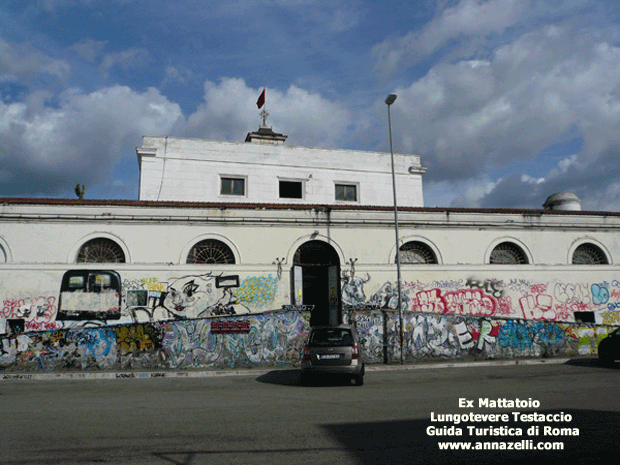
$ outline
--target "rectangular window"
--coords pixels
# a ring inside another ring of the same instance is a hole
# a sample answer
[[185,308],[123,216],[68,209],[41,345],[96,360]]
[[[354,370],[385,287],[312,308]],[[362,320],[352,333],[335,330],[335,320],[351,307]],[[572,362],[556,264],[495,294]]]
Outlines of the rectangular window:
[[302,199],[302,181],[279,181],[279,197],[281,198]]
[[335,196],[336,200],[345,201],[353,201],[353,202],[357,201],[357,186],[352,184],[336,184],[335,189]]
[[245,196],[245,178],[223,177],[221,179],[221,186],[220,195],[228,195]]

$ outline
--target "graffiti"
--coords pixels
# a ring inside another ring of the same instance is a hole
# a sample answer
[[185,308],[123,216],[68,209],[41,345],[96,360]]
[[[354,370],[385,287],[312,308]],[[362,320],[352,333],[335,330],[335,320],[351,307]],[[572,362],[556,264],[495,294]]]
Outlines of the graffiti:
[[497,307],[496,300],[479,289],[475,289],[471,290],[467,289],[445,292],[445,293],[438,289],[430,289],[432,290],[421,291],[416,294],[412,307],[413,311],[429,313],[451,313],[459,315],[484,315],[491,316],[495,314]]
[[553,299],[552,296],[544,294],[539,294],[535,296],[531,295],[524,296],[519,300],[524,318],[528,319],[543,320],[554,320],[556,317],[556,313],[552,308]]
[[[433,280],[430,285],[419,281],[403,282],[403,309],[414,312],[495,317],[522,318],[538,321],[575,321],[575,312],[599,312],[596,321],[602,322],[603,315],[600,306],[606,305],[605,310],[612,311],[620,310],[620,304],[608,301],[615,293],[609,291],[607,282],[596,283],[592,285],[554,282],[550,283],[533,282],[523,279],[512,279],[507,283],[498,279],[478,279],[470,278],[466,280]],[[392,310],[397,309],[398,295],[397,286],[390,282],[386,282],[367,300],[366,288],[371,279],[370,273],[352,278],[348,271],[343,276],[343,285],[342,289],[343,303],[347,311],[379,309]],[[607,322],[615,321],[613,316],[606,314]]]
[[455,356],[459,348],[452,326],[446,318],[441,316],[429,316],[419,315],[410,319],[406,327],[412,330],[407,332],[412,336],[407,338],[407,347],[418,356],[443,356],[448,357]]
[[60,325],[54,321],[57,314],[56,297],[52,296],[40,296],[33,299],[29,298],[4,300],[2,310],[0,317],[8,319],[24,319],[24,328],[29,331],[49,330],[58,328]]
[[487,294],[491,295],[497,299],[503,297],[504,293],[504,286],[502,282],[497,280],[479,280],[471,278],[466,281],[466,286],[472,289],[478,289],[482,290]]
[[475,343],[474,339],[467,326],[465,322],[461,321],[454,326],[461,349],[469,349],[474,347]]
[[67,337],[67,341],[73,339],[78,347],[79,346],[84,357],[107,357],[116,347],[117,338],[116,337],[113,330],[109,328],[104,328],[100,329],[88,329],[77,332],[70,331]]
[[[386,282],[370,299],[371,303],[382,309],[398,309],[398,289],[397,285],[389,282]],[[410,291],[402,291],[402,308],[407,309],[410,299],[408,295]]]
[[[289,283],[274,276],[237,276],[211,272],[172,277],[148,273],[144,276],[130,275],[124,279],[114,270],[69,270],[63,274],[58,295],[52,295],[46,290],[26,289],[22,295],[10,293],[0,299],[0,334],[10,334],[105,327],[115,320],[118,325],[163,323],[173,320],[198,319],[212,317],[256,314],[262,311],[282,310],[308,312],[308,307],[290,305]],[[583,312],[588,312],[589,318],[599,324],[620,325],[620,280],[599,278],[594,281],[567,282],[478,276],[465,279],[431,279],[422,281],[416,278],[402,282],[402,309],[407,313],[512,319],[516,318],[540,322],[571,322],[584,319]],[[398,309],[398,287],[394,281],[375,281],[371,273],[353,269],[358,265],[350,259],[351,269],[342,272],[341,287],[343,318],[351,322],[353,313],[377,310],[392,311]],[[462,350],[473,341],[474,345],[469,350],[477,349],[480,342],[478,334],[485,332],[467,323],[465,332],[461,326],[452,334]],[[133,354],[129,341],[127,347],[121,344],[123,354]],[[483,336],[485,351],[494,336]],[[337,297],[337,290],[328,296],[333,300]]]
[[521,321],[507,321],[501,328],[498,338],[498,344],[503,347],[516,349],[522,351],[531,348],[532,342],[526,327]]
[[[128,368],[138,367],[180,369],[204,367],[298,365],[309,328],[308,316],[296,311],[282,311],[263,314],[173,321],[153,324],[136,324],[75,330],[67,329],[0,338],[0,367],[47,370],[55,368],[73,370]],[[583,324],[438,314],[419,314],[408,312],[402,316],[405,341],[403,357],[410,360],[426,359],[495,358],[571,355],[596,355],[598,343],[614,328]],[[390,310],[352,312],[351,320],[357,328],[365,357],[369,363],[396,362],[400,357],[400,330],[398,313]],[[243,330],[230,332],[230,328]]]
[[431,283],[429,287],[436,288],[440,288],[444,290],[455,290],[463,288],[464,284],[463,280],[459,279],[460,280],[436,280]]
[[119,354],[123,355],[129,353],[134,353],[140,351],[151,351],[160,347],[159,341],[160,339],[159,331],[152,325],[144,325],[129,326],[123,326],[118,328],[116,336],[116,341]]
[[578,303],[576,302],[587,304],[591,303],[590,294],[590,290],[588,286],[583,284],[568,284],[556,283],[554,293],[557,300],[562,303]]
[[364,285],[370,281],[370,275],[366,273],[366,279],[354,275],[353,271],[349,272],[344,271],[342,277],[342,302],[347,305],[355,305],[365,303],[366,299],[364,291]]
[[139,280],[142,288],[151,291],[164,292],[166,289],[167,283],[158,282],[157,278],[147,278]]
[[471,323],[470,327],[470,331],[473,340],[477,340],[475,347],[476,350],[480,352],[486,351],[491,353],[495,352],[496,344],[500,329],[499,325],[487,319],[482,319]]
[[592,302],[596,305],[601,305],[606,304],[609,300],[610,294],[608,288],[604,285],[598,284],[594,284],[591,286],[591,290],[593,298]]
[[314,308],[314,305],[282,305],[282,310],[285,311],[311,312]]
[[446,312],[462,315],[494,315],[496,310],[496,299],[486,294],[481,290],[459,290],[445,293],[444,298],[446,302]]
[[[601,318],[602,320],[602,324],[609,325],[620,325],[620,311],[613,311],[619,307],[615,306],[614,309],[608,309],[611,311],[605,311],[600,313]],[[607,305],[612,305],[611,303]]]
[[[177,318],[199,318],[214,315],[236,314],[234,306],[237,302],[232,290],[229,286],[218,286],[218,279],[222,276],[208,273],[203,275],[186,276],[181,278],[173,278],[168,282],[159,282],[153,278],[124,282],[124,291],[126,308],[125,312],[131,316],[133,321],[140,322],[167,320]],[[129,286],[138,286],[135,289]]]
[[239,287],[235,291],[235,296],[238,303],[248,307],[259,309],[266,308],[273,305],[276,295],[278,287],[278,279],[270,275],[266,277],[248,277],[244,279]]
[[[206,320],[173,322],[167,325],[162,345],[171,366],[178,368],[190,367],[219,366],[295,363],[299,361],[308,332],[308,321],[296,312],[285,312],[281,314],[260,315],[249,320],[249,332],[221,333],[212,333]],[[233,320],[222,320],[219,324],[232,324]]]

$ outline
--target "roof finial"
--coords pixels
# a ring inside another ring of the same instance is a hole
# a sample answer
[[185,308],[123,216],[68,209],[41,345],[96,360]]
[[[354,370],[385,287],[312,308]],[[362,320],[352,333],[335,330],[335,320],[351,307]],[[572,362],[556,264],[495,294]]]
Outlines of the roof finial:
[[262,119],[262,126],[260,127],[266,128],[266,120],[269,115],[269,114],[266,110],[264,107],[260,113],[260,115]]

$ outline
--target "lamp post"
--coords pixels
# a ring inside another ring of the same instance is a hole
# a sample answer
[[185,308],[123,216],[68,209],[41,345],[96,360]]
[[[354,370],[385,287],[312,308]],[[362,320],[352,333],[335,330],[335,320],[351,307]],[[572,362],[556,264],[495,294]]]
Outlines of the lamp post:
[[400,258],[399,236],[397,203],[396,184],[393,147],[392,140],[391,118],[390,107],[397,98],[396,94],[389,94],[385,101],[388,111],[389,138],[390,142],[391,165],[392,175],[393,196],[394,206],[395,239],[396,251],[397,279],[398,305],[399,322],[400,344],[400,363],[404,364],[404,333],[403,328],[402,305],[401,267]]

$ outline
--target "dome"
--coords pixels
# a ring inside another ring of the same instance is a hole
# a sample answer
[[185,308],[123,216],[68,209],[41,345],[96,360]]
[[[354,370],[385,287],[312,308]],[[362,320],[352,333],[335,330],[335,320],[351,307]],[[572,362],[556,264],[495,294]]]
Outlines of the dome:
[[547,198],[542,207],[546,210],[576,211],[581,211],[581,200],[574,193],[568,192],[560,192],[551,195]]

